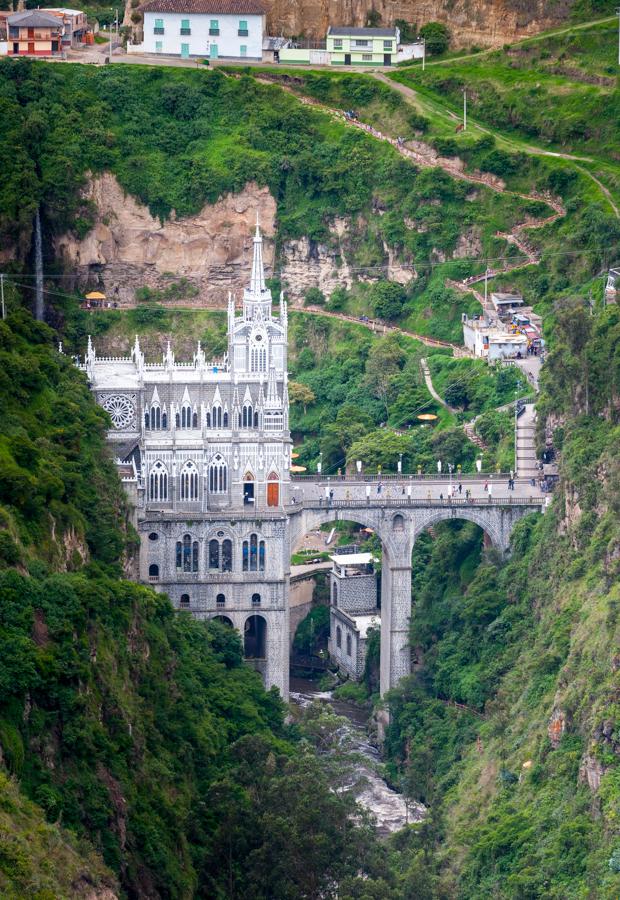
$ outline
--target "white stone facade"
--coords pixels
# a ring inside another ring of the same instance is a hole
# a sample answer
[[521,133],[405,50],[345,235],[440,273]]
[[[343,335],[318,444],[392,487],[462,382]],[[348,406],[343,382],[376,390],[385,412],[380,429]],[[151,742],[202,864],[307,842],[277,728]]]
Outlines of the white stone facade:
[[[260,4],[251,0],[247,3],[197,2],[190,0],[186,3],[167,0],[152,0],[143,5],[143,43],[128,45],[128,52],[177,56],[182,58],[199,57],[212,59],[236,59],[261,60],[265,21]],[[229,8],[235,12],[221,12]]]
[[[169,344],[162,363],[146,364],[137,336],[130,358],[99,358],[90,340],[83,369],[99,402],[112,418],[109,442],[123,466],[122,478],[136,499],[136,525],[141,538],[139,579],[169,594],[176,608],[188,610],[198,617],[225,616],[245,638],[246,654],[264,675],[267,686],[276,685],[285,696],[288,689],[288,579],[290,567],[290,541],[285,506],[289,498],[291,445],[288,427],[287,352],[287,309],[282,299],[279,316],[273,316],[271,292],[265,286],[261,237],[257,225],[250,286],[244,291],[242,316],[236,315],[233,298],[228,299],[228,352],[222,360],[208,362],[199,344],[191,362],[177,362]],[[260,632],[258,646],[254,638],[257,628]]]

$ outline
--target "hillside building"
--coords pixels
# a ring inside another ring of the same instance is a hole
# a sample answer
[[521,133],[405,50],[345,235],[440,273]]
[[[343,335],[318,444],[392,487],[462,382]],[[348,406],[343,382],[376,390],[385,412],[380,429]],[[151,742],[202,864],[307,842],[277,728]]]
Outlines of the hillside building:
[[284,64],[296,65],[367,66],[390,66],[405,59],[421,58],[424,54],[424,43],[420,41],[414,44],[400,45],[400,31],[396,27],[384,28],[329,27],[324,41],[304,42],[293,42],[279,51],[279,61]]
[[262,59],[266,11],[262,0],[149,0],[140,7],[143,16],[143,38],[141,43],[127,45],[128,53],[158,54],[183,58],[201,57],[212,60],[225,59],[238,59],[258,61]]
[[464,347],[475,356],[493,362],[505,359],[524,358],[527,354],[528,341],[527,336],[521,333],[505,331],[498,322],[492,322],[484,317],[470,319],[465,312],[462,317]]
[[237,628],[244,640],[245,655],[263,675],[267,686],[276,685],[285,697],[288,691],[288,576],[290,569],[290,539],[285,506],[289,497],[291,448],[287,380],[287,308],[282,299],[279,315],[273,315],[271,291],[265,285],[261,237],[257,225],[250,284],[243,294],[243,313],[237,316],[232,296],[228,306],[228,351],[222,360],[208,361],[199,344],[191,362],[178,362],[169,344],[161,362],[146,363],[137,337],[130,357],[99,358],[90,340],[83,368],[99,404],[109,413],[113,424],[108,436],[129,498],[135,507],[135,524],[141,539],[138,568],[140,580],[169,595],[175,606],[200,618],[218,617]]
[[328,648],[331,659],[353,680],[358,680],[363,676],[367,652],[367,642],[370,630],[380,626],[380,611],[377,605],[377,576],[374,570],[374,561],[371,553],[355,553],[353,554],[336,554],[330,557],[333,565],[330,575],[330,635]]
[[605,303],[616,303],[620,292],[620,267],[609,269],[604,294]]
[[7,56],[36,57],[53,57],[62,55],[62,45],[64,30],[62,18],[37,9],[15,13],[7,17],[8,34],[7,39]]
[[45,8],[40,11],[56,16],[61,19],[63,24],[62,45],[62,49],[66,50],[71,48],[76,47],[85,42],[85,36],[88,30],[87,15],[82,11],[69,8]]

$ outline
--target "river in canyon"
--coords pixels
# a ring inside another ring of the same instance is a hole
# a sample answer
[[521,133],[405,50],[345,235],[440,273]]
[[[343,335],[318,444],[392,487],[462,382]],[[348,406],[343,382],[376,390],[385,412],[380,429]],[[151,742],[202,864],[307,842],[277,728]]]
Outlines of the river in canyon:
[[411,801],[407,802],[402,794],[392,788],[382,776],[382,759],[380,750],[370,740],[367,732],[368,711],[350,703],[334,699],[331,691],[320,691],[313,681],[291,678],[290,687],[291,702],[304,709],[316,700],[331,705],[334,713],[346,720],[341,729],[341,740],[355,756],[358,761],[355,768],[356,796],[359,803],[374,816],[378,833],[385,837],[399,830],[409,823],[421,821],[426,813],[424,805]]

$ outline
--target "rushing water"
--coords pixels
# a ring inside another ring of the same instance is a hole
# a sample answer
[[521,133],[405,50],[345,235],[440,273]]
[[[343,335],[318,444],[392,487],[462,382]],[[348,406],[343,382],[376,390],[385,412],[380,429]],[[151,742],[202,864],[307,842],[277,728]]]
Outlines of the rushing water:
[[421,821],[425,813],[425,808],[420,804],[411,802],[407,805],[404,796],[390,787],[381,775],[381,755],[378,749],[369,741],[366,729],[368,717],[366,711],[346,702],[335,700],[330,692],[319,692],[312,682],[299,679],[291,679],[290,701],[303,708],[318,700],[330,704],[336,714],[347,719],[343,737],[360,760],[356,773],[360,786],[356,794],[358,802],[374,815],[380,835],[387,835],[401,829],[408,823]]
[[36,320],[43,321],[44,317],[43,277],[43,260],[42,243],[41,220],[38,207],[35,216],[34,240],[36,289],[35,312]]

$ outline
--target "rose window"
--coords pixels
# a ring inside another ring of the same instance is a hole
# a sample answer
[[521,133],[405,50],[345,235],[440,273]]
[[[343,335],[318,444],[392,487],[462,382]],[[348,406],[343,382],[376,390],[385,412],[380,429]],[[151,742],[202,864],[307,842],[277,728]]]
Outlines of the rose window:
[[133,405],[129,399],[122,395],[112,395],[105,398],[102,403],[102,407],[108,412],[116,429],[121,429],[126,428],[132,424],[134,419],[134,410]]

